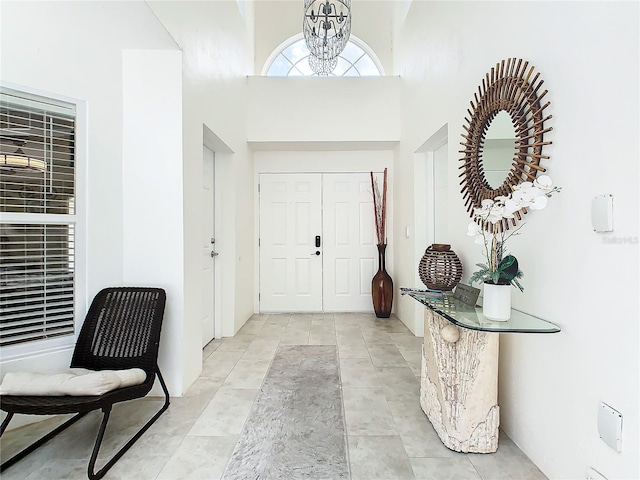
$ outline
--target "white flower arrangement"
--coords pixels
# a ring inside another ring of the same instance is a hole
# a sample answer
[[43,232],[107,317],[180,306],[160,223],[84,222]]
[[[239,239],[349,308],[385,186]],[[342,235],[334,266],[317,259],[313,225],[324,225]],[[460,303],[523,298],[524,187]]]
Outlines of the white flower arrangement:
[[[524,208],[528,208],[532,210],[541,210],[546,207],[548,198],[553,194],[561,191],[561,187],[553,186],[551,178],[546,175],[541,175],[532,182],[524,182],[513,187],[513,191],[507,196],[497,196],[494,200],[486,199],[481,202],[481,207],[474,209],[473,220],[468,227],[467,235],[475,237],[474,243],[484,246],[483,253],[487,260],[486,264],[478,263],[479,270],[473,273],[470,279],[470,283],[481,282],[505,285],[511,284],[523,291],[524,289],[518,280],[524,275],[518,267],[517,259],[512,255],[505,255],[505,243],[511,236],[516,234],[523,224],[509,232],[496,226],[505,219],[514,219],[514,214]],[[494,228],[489,228],[490,223]]]

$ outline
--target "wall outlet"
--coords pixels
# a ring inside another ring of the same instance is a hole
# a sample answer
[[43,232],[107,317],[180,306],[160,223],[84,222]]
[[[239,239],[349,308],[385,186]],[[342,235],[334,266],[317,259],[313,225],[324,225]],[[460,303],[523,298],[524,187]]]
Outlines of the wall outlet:
[[592,468],[588,468],[587,473],[586,479],[589,480],[608,480],[603,475],[594,469]]

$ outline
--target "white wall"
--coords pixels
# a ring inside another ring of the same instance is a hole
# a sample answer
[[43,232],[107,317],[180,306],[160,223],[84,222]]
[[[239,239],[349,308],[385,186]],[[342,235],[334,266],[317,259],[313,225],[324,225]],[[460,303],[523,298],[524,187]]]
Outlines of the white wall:
[[247,139],[251,142],[272,142],[276,141],[309,142],[397,141],[400,137],[401,82],[399,77],[340,77],[336,78],[302,77],[298,78],[266,77],[249,77],[248,102]]
[[[243,17],[236,1],[194,2],[160,2],[147,3],[183,50],[183,116],[184,248],[185,308],[182,345],[185,349],[183,369],[184,375],[182,388],[186,390],[198,376],[202,367],[201,339],[202,333],[201,263],[202,213],[201,198],[202,146],[205,142],[215,153],[216,213],[217,272],[221,276],[217,280],[222,329],[216,336],[233,336],[253,312],[252,294],[247,292],[247,286],[253,285],[253,164],[248,152],[245,133],[247,76],[252,70],[252,10]],[[245,3],[247,10],[252,5]]]
[[[107,286],[120,285],[126,282],[124,272],[130,268],[125,259],[124,239],[123,160],[123,82],[122,51],[127,48],[172,50],[177,52],[176,45],[143,2],[23,2],[3,1],[1,7],[1,67],[2,81],[47,93],[78,99],[86,104],[87,122],[85,126],[86,138],[78,138],[78,161],[82,162],[86,177],[78,180],[86,189],[86,262],[77,266],[86,276],[86,285],[81,285],[79,291],[85,291],[85,298],[79,299],[78,305],[87,305],[98,290]],[[13,363],[12,369],[62,368],[68,367],[69,352],[40,356]],[[161,360],[169,369],[168,376],[175,377],[180,367],[164,357],[168,353],[161,348]],[[126,125],[127,134],[134,136],[142,125]],[[150,264],[138,263],[136,268],[146,269]],[[25,24],[30,32],[25,36]],[[163,279],[159,277],[155,281],[162,283]]]
[[[486,72],[500,60],[513,56],[529,60],[545,81],[554,131],[546,137],[554,143],[545,150],[552,158],[544,163],[554,181],[564,189],[550,200],[546,210],[530,214],[520,236],[509,241],[524,273],[524,293],[513,290],[513,305],[518,308],[559,325],[563,332],[551,335],[515,334],[501,336],[500,391],[501,427],[550,478],[581,479],[590,465],[609,478],[639,479],[638,460],[638,342],[638,130],[638,2],[413,2],[404,24],[397,30],[395,72],[403,76],[404,92],[402,138],[395,165],[396,232],[420,213],[414,207],[412,186],[400,187],[413,173],[413,152],[444,124],[449,124],[449,204],[448,239],[466,267],[465,281],[481,256],[465,232],[469,219],[459,193],[458,151],[466,110]],[[596,420],[599,402],[604,401],[623,413],[623,452],[615,453],[598,436]],[[590,201],[599,193],[614,194],[614,233],[594,234],[590,222]],[[414,277],[415,262],[397,242],[395,270],[400,281]],[[400,304],[398,315],[412,315],[412,306]]]
[[187,349],[181,341],[183,334],[183,269],[182,134],[182,56],[180,51],[146,50],[125,50],[123,56],[123,282],[128,285],[155,286],[166,289],[167,297],[161,339],[161,355],[159,365],[167,383],[175,394],[180,393],[183,373],[181,367]]

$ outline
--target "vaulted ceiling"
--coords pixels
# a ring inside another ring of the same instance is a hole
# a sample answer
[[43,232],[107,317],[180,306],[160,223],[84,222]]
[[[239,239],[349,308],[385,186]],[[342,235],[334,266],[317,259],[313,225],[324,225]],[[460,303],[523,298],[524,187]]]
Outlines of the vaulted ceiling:
[[[251,75],[260,74],[265,62],[274,49],[294,35],[301,33],[303,0],[252,0],[239,2],[235,0],[185,1],[160,1],[148,0],[147,4],[183,51],[186,61],[199,68],[205,74],[214,67],[215,75]],[[391,74],[393,67],[392,48],[393,26],[401,21],[411,4],[410,0],[382,1],[352,0],[352,33],[372,48],[382,63],[387,74]],[[246,62],[228,62],[230,58],[238,58],[239,51],[244,53]]]

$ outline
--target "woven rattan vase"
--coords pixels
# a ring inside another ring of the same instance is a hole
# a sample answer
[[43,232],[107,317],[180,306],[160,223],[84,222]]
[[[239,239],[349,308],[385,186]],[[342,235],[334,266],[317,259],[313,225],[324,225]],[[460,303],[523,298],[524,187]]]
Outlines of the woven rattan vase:
[[447,291],[452,290],[459,282],[462,276],[463,269],[459,258],[451,249],[450,245],[444,244],[434,244],[427,248],[419,264],[419,276],[421,280],[429,289]]

